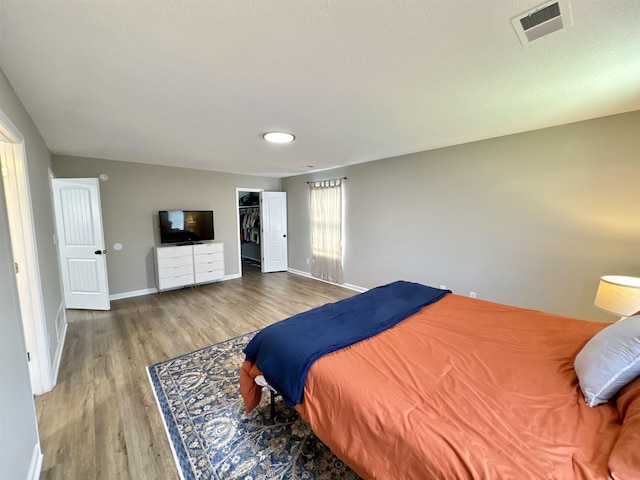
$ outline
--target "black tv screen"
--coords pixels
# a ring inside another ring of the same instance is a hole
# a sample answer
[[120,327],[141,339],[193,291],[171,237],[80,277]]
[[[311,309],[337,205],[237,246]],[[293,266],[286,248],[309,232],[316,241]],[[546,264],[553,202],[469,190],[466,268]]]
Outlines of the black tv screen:
[[160,237],[161,243],[191,243],[210,240],[214,240],[214,226],[213,211],[172,210],[159,211],[159,215]]

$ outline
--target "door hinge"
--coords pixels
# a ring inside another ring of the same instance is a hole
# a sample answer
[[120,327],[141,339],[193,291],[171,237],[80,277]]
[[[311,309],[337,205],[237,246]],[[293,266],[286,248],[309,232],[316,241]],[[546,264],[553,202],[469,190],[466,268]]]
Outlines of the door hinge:
[[30,354],[31,353],[27,352],[27,359],[29,363],[31,361]]
[[16,274],[19,273],[19,267],[17,262],[14,262],[15,272]]

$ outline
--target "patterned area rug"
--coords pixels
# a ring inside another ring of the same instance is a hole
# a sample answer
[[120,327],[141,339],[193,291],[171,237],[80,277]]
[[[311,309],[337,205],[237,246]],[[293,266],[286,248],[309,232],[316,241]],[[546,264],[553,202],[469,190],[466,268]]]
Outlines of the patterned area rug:
[[281,400],[276,403],[276,415],[271,419],[268,393],[264,392],[262,403],[249,415],[245,415],[243,402],[239,390],[239,370],[244,357],[242,350],[255,332],[152,365],[147,368],[181,476],[184,480],[203,479],[287,480],[300,479],[359,479],[357,475],[336,457],[315,436],[307,423],[302,420],[294,409],[288,408]]

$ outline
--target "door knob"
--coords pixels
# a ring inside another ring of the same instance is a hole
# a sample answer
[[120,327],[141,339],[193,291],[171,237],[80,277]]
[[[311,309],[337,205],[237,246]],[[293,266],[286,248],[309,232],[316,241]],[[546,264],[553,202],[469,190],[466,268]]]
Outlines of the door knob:
[[96,250],[94,253],[97,255],[106,254],[106,250]]

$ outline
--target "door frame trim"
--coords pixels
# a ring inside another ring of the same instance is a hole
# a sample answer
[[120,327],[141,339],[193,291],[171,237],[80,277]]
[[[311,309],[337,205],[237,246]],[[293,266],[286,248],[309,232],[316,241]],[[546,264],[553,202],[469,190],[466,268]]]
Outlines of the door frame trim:
[[[263,189],[253,188],[246,188],[236,187],[235,198],[234,203],[236,207],[236,229],[237,247],[238,267],[239,277],[243,276],[241,248],[240,231],[240,211],[239,196],[239,192],[256,192],[260,193],[266,190]],[[261,246],[261,258],[262,256],[262,244]]]
[[[26,348],[30,355],[29,368],[32,389],[34,394],[40,394],[51,390],[55,383],[52,367],[44,307],[35,233],[35,229],[27,167],[27,158],[24,138],[6,115],[0,109],[0,138],[3,155],[3,166],[7,166],[7,172],[2,172],[5,189],[5,201],[8,212],[12,243],[19,243],[24,249],[16,255],[16,249],[12,245],[12,255],[20,258],[19,268],[24,275],[22,279],[17,279],[19,302]],[[6,159],[4,154],[9,149],[13,149],[12,154]]]

